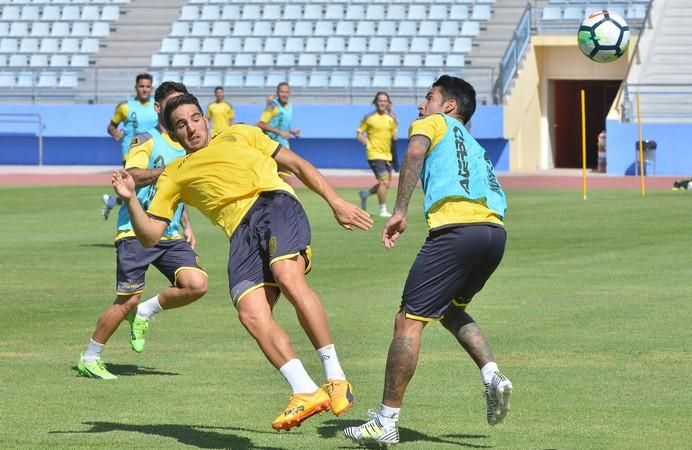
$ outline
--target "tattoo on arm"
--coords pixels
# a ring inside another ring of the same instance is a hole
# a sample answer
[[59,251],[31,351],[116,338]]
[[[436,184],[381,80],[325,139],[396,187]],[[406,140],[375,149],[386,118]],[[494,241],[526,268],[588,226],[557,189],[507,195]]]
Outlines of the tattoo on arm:
[[417,352],[414,348],[412,337],[405,336],[403,337],[395,337],[392,341],[389,350],[386,366],[385,382],[383,395],[385,400],[401,401],[404,395],[407,386],[415,371],[417,360]]
[[[407,152],[400,174],[396,201],[394,211],[405,215],[413,192],[418,182],[423,164],[424,160],[424,155],[431,143],[427,137],[419,135],[413,135],[409,141],[409,152]],[[421,155],[414,157],[410,151],[412,148],[416,149],[424,149]]]

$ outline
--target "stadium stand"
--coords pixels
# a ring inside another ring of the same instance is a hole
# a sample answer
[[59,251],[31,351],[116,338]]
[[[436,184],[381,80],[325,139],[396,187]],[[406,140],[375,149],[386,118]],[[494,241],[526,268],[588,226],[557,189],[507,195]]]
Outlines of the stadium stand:
[[122,0],[98,0],[87,2],[79,2],[67,0],[40,1],[30,0],[4,0],[0,14],[0,68],[2,70],[2,87],[9,89],[24,89],[28,88],[51,89],[72,89],[77,86],[81,70],[90,66],[90,60],[99,49],[100,41],[108,36],[111,24],[118,20],[120,13],[120,5],[128,3]]

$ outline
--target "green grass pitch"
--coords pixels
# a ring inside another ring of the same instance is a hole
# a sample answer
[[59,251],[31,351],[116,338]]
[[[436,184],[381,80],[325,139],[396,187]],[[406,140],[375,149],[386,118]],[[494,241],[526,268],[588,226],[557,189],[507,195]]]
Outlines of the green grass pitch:
[[[341,437],[341,429],[367,418],[367,410],[379,406],[386,354],[401,290],[410,265],[425,236],[418,192],[412,203],[409,229],[393,251],[386,252],[379,242],[383,221],[379,217],[370,233],[344,231],[337,226],[328,207],[312,192],[298,191],[313,224],[314,269],[308,279],[325,303],[340,359],[355,388],[356,402],[351,412],[337,419],[328,412],[287,433],[275,433],[269,425],[288,400],[289,388],[244,331],[229,300],[226,273],[228,245],[222,233],[195,211],[193,215],[201,258],[210,275],[209,293],[194,305],[157,315],[149,332],[144,354],[131,352],[125,325],[110,340],[103,356],[120,379],[106,382],[76,377],[75,367],[100,313],[114,298],[113,218],[106,223],[99,218],[100,196],[106,189],[92,187],[0,187],[0,318],[0,448],[185,448],[330,449],[358,447]],[[593,191],[585,202],[578,191],[512,190],[508,192],[508,246],[502,265],[468,309],[487,333],[502,370],[514,382],[513,411],[505,423],[491,429],[485,423],[485,407],[478,370],[442,327],[434,323],[426,329],[418,370],[405,398],[400,427],[402,449],[461,448],[624,448],[689,448],[692,441],[691,411],[692,349],[692,227],[690,194],[658,191],[641,198],[635,191]],[[275,310],[311,375],[322,383],[321,365],[285,299]],[[153,269],[148,276],[147,296],[166,286],[164,278]],[[357,190],[342,190],[344,197],[357,199]]]

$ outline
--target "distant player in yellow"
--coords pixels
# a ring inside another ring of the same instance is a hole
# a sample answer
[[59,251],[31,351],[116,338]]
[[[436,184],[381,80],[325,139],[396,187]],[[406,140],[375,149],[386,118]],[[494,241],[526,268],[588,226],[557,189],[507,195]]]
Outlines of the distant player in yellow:
[[367,199],[370,195],[377,194],[380,206],[379,215],[386,218],[392,216],[387,210],[386,202],[387,192],[391,183],[393,152],[393,143],[397,135],[397,122],[391,113],[391,101],[389,95],[385,92],[378,92],[373,100],[376,110],[364,117],[361,121],[357,131],[357,140],[366,147],[366,156],[369,164],[378,182],[368,190],[360,190],[361,208],[366,209]]
[[[135,96],[118,104],[107,127],[108,134],[121,143],[121,157],[124,165],[132,141],[136,135],[154,128],[158,125],[158,115],[154,108],[154,100],[151,95],[153,77],[147,73],[141,73],[136,76],[135,91]],[[104,194],[102,198],[103,204],[101,215],[104,220],[108,219],[111,210],[120,203],[117,197]],[[122,124],[122,130],[118,127]]]
[[[134,194],[134,181],[126,171],[113,172],[112,184],[128,209],[138,239],[147,248],[157,243],[180,202],[196,208],[225,232],[230,241],[228,272],[230,293],[242,324],[255,340],[267,358],[283,375],[293,391],[288,405],[271,425],[276,430],[288,430],[299,425],[310,416],[330,408],[335,415],[343,414],[353,403],[353,390],[339,362],[330,334],[326,313],[318,296],[308,285],[304,275],[311,269],[310,226],[303,208],[292,189],[277,173],[277,162],[287,167],[309,188],[323,197],[332,209],[336,219],[345,229],[357,228],[367,230],[372,226],[372,220],[364,211],[340,197],[321,174],[311,164],[261,132],[259,128],[242,124],[234,125],[211,139],[208,133],[208,123],[196,98],[189,94],[176,97],[169,102],[164,113],[164,120],[173,138],[186,150],[187,155],[175,163],[168,165],[158,180],[154,197],[145,212]],[[327,383],[320,388],[309,375],[293,349],[288,335],[273,317],[272,310],[281,293],[294,307],[300,323],[320,358]]]
[[207,119],[210,120],[212,125],[210,134],[213,137],[233,124],[235,114],[232,105],[225,100],[225,96],[224,87],[219,86],[214,89],[215,101],[208,105],[206,115]]
[[[276,96],[272,96],[268,97],[267,105],[261,116],[257,126],[263,130],[270,138],[278,142],[285,147],[290,149],[289,139],[293,136],[300,139],[301,133],[299,129],[292,128],[293,108],[289,102],[290,94],[290,85],[286,82],[282,82],[277,85]],[[278,170],[280,175],[285,181],[289,182],[292,175],[290,171],[279,165]]]

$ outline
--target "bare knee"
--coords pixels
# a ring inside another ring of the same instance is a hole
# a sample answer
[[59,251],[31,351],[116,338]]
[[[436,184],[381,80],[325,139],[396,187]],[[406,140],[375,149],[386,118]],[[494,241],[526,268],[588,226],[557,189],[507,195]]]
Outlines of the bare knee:
[[387,189],[389,188],[391,184],[391,180],[387,179],[381,179],[380,181],[379,179],[379,184],[385,188]]
[[185,290],[189,296],[197,300],[207,293],[208,285],[207,277],[200,272],[194,271],[179,279],[178,287]]

